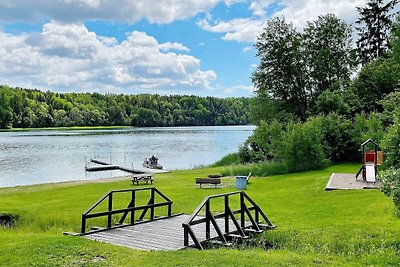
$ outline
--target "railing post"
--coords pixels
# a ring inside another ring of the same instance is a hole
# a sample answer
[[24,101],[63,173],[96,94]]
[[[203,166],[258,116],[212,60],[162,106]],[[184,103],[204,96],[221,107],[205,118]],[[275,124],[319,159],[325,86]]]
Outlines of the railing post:
[[189,235],[188,231],[188,227],[187,225],[183,225],[184,229],[184,245],[185,247],[189,246],[189,242],[188,235]]
[[[132,190],[131,202],[133,205],[133,209],[136,205],[135,203],[136,195],[136,191],[134,190]],[[131,213],[131,225],[133,225],[135,221],[135,210],[132,210]]]
[[224,198],[225,206],[224,210],[225,220],[225,233],[228,233],[229,231],[229,216],[228,212],[229,208],[229,196],[227,195],[226,194]]
[[[151,195],[150,204],[154,205],[152,204],[154,204],[155,192],[153,187],[151,190]],[[151,206],[150,211],[150,220],[154,220],[154,206]]]
[[112,199],[113,195],[111,191],[109,194],[108,205],[108,218],[107,227],[110,228],[112,227],[112,213],[111,215],[112,207]]
[[257,207],[255,207],[255,221],[258,225],[260,223],[259,220],[259,208]]
[[83,235],[86,231],[86,218],[85,214],[82,214],[82,223],[81,232]]
[[211,221],[210,214],[210,200],[211,199],[207,200],[206,205],[206,239],[210,239],[210,219]]
[[244,205],[245,205],[244,201],[244,197],[243,192],[240,192],[240,211],[241,227],[244,228],[245,226],[245,210]]

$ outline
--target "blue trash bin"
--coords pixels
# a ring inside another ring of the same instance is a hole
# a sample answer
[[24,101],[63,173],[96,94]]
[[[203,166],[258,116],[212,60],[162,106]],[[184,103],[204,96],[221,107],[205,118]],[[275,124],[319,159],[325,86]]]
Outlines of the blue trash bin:
[[244,190],[247,189],[247,176],[236,176],[236,189],[240,190]]

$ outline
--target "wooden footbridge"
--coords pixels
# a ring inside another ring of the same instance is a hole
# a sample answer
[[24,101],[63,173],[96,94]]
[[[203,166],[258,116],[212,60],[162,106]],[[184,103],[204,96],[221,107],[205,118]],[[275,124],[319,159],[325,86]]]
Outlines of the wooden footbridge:
[[[81,233],[76,235],[81,235],[88,239],[144,250],[179,250],[188,247],[193,247],[203,250],[206,243],[211,243],[229,246],[233,240],[248,239],[251,235],[275,228],[258,205],[243,191],[216,195],[206,197],[191,215],[179,214],[172,214],[172,206],[173,202],[155,187],[112,191],[105,195],[84,213],[82,215],[82,222]],[[116,199],[128,201],[128,205],[122,206],[116,203]],[[99,223],[104,222],[105,227],[98,227],[90,226],[89,223]],[[147,203],[143,202],[144,198],[137,195],[148,195]],[[215,212],[214,209],[220,209],[224,212]]]

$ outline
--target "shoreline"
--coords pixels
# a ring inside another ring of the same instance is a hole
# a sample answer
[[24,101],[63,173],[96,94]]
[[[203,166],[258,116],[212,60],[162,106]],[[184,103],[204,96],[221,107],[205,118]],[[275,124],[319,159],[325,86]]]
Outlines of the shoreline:
[[72,130],[70,131],[79,130],[112,130],[125,129],[148,128],[173,128],[196,127],[213,127],[236,126],[242,126],[246,127],[251,126],[256,126],[252,124],[237,124],[235,125],[202,125],[180,126],[153,126],[149,127],[131,126],[82,126],[60,127],[55,127],[33,128],[18,128],[4,129],[0,129],[0,132],[17,132],[40,131],[47,131],[68,130]]
[[41,186],[52,185],[76,185],[94,183],[100,183],[115,182],[122,181],[130,179],[130,177],[128,176],[118,176],[114,177],[102,178],[83,180],[75,180],[67,181],[51,182],[34,184],[24,185],[6,186],[0,187],[0,190],[27,187]]

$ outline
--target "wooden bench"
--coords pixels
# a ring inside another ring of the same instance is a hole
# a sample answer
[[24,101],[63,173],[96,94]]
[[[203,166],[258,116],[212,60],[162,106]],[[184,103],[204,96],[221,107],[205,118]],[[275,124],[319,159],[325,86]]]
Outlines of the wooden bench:
[[136,174],[132,175],[132,182],[134,186],[136,182],[136,186],[137,184],[138,186],[140,181],[146,182],[147,185],[150,180],[151,185],[153,182],[152,174],[147,174],[143,173],[145,174]]
[[220,174],[210,174],[209,173],[208,178],[220,178],[223,176]]
[[218,184],[221,184],[221,179],[219,178],[196,178],[196,184],[199,184],[201,189],[203,183],[204,184],[211,184],[215,185],[216,188]]

